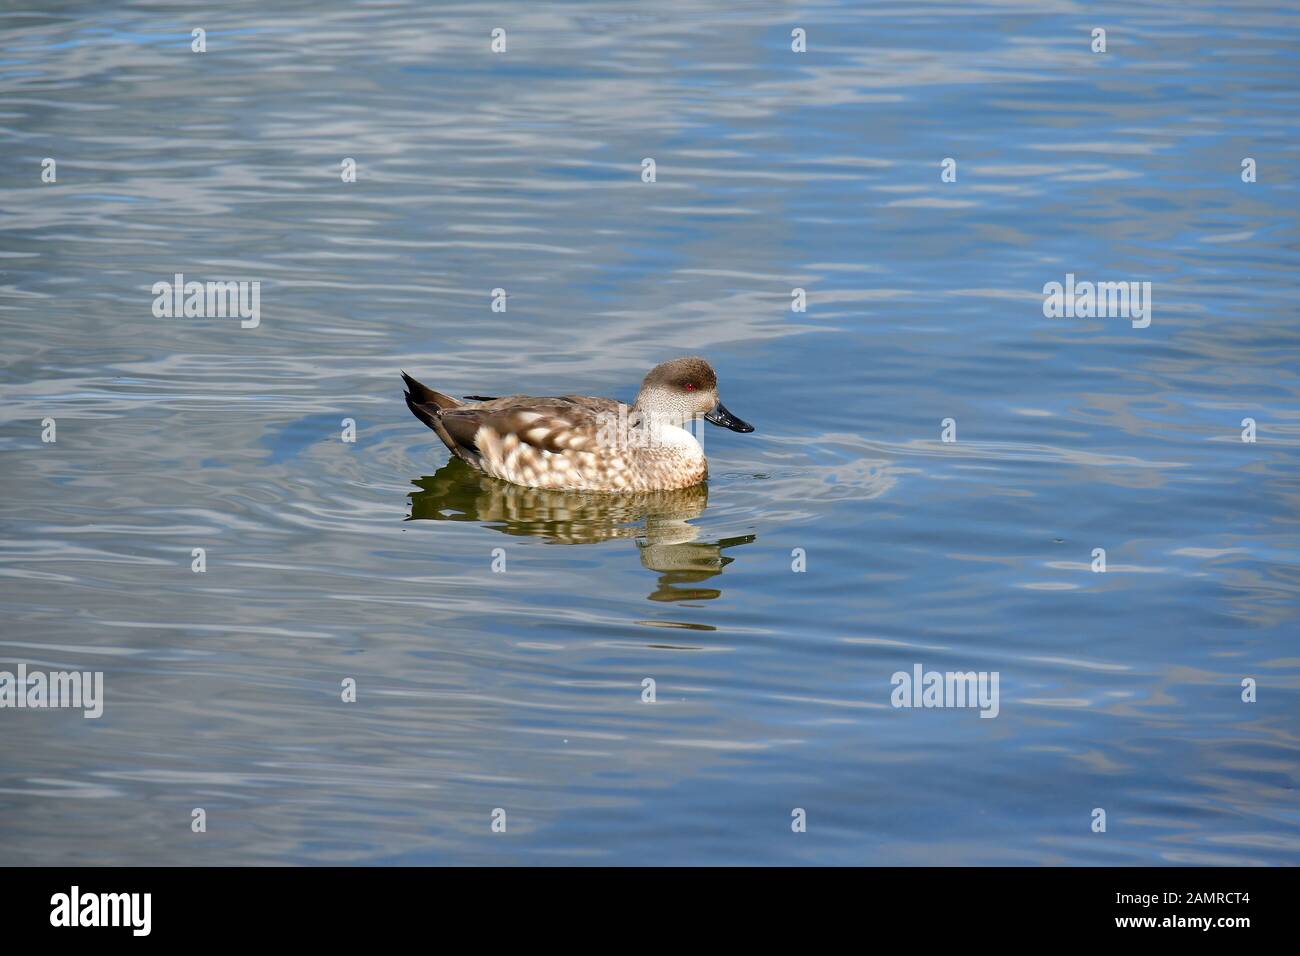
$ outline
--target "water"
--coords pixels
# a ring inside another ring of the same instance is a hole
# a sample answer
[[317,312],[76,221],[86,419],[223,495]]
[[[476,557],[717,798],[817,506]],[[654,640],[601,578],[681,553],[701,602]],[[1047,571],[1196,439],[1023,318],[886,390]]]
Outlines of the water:
[[[313,3],[193,11],[182,5],[58,2],[0,13],[0,321],[4,322],[2,668],[103,670],[106,712],[0,710],[0,840],[6,863],[728,863],[1273,864],[1298,862],[1300,336],[1295,302],[1300,14],[1268,4],[938,4],[746,4],[709,12],[683,5]],[[398,369],[452,393],[581,392],[629,399],[650,365],[695,352],[714,362],[725,403],[757,432],[709,431],[707,488],[624,502],[503,487],[458,465],[403,405]],[[175,275],[261,281],[261,322],[153,317],[151,286]],[[891,707],[891,675],[917,666],[1000,674],[1000,713]],[[1065,277],[1152,282],[1152,321],[1044,318],[1042,288]],[[1092,27],[1108,28],[1107,53],[1089,51]],[[807,29],[809,52],[790,52],[792,27]],[[207,53],[190,52],[191,28],[207,29]],[[1257,160],[1258,183],[1241,182],[1241,158]],[[496,26],[507,29],[507,53],[488,50]],[[957,182],[939,181],[943,158],[957,159]],[[791,312],[793,288],[807,289],[807,313]]]

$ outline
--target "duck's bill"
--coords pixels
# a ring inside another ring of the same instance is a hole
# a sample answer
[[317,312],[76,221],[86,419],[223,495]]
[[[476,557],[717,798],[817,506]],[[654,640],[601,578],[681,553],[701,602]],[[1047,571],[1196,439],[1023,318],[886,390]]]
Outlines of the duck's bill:
[[705,420],[715,425],[721,426],[737,432],[745,433],[754,432],[754,427],[730,413],[722,403],[718,402],[712,410],[704,416]]

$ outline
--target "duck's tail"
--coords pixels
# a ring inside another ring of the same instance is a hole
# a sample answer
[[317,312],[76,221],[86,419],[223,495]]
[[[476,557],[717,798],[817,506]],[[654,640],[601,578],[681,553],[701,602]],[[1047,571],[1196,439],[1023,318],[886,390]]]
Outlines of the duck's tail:
[[462,407],[462,402],[424,385],[403,371],[402,377],[406,386],[405,399],[408,406],[413,415],[428,427],[435,431],[447,447],[458,454],[456,444],[448,433],[440,418],[441,411]]
[[436,411],[460,407],[461,402],[424,385],[403,371],[401,374],[407,389],[405,396],[407,404],[413,414],[428,426],[436,430]]
[[441,418],[442,412],[462,407],[464,403],[433,389],[429,388],[402,371],[401,374],[407,389],[405,396],[406,402],[413,415],[436,433],[443,442],[455,455],[477,466],[477,461],[469,451],[461,448],[449,432],[446,425]]

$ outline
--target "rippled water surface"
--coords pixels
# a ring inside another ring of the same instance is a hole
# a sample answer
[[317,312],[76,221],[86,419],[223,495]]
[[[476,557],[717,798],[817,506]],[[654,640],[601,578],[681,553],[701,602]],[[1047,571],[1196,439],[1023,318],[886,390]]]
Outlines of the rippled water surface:
[[[757,4],[312,3],[41,3],[0,10],[0,322],[4,325],[0,669],[103,671],[105,713],[0,709],[0,839],[5,863],[726,863],[1279,864],[1299,861],[1300,338],[1296,301],[1300,13],[1279,5],[1181,3]],[[705,354],[719,370],[723,400],[757,432],[708,431],[708,486],[625,500],[506,487],[457,464],[403,405],[399,368],[453,394],[580,393],[630,398],[648,367],[679,354]],[[175,275],[260,281],[260,326],[219,318],[154,318],[152,286]],[[1043,284],[1078,279],[1152,282],[1152,321],[1043,317]],[[891,674],[923,668],[1000,674],[1000,711],[893,708]],[[1107,28],[1107,53],[1090,51],[1092,28]],[[192,28],[207,30],[207,52],[191,52]],[[808,52],[791,52],[793,28],[807,30]]]

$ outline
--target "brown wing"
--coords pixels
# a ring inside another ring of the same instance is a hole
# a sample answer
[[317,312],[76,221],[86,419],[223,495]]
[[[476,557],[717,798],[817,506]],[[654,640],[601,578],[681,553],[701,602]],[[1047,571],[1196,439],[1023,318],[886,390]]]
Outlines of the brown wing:
[[459,447],[478,456],[476,437],[481,427],[491,428],[498,436],[514,435],[522,442],[541,450],[558,453],[593,446],[601,426],[607,427],[605,416],[614,416],[612,422],[617,422],[619,403],[610,399],[580,396],[537,397],[519,395],[495,399],[475,405],[443,410],[439,415],[440,422]]

